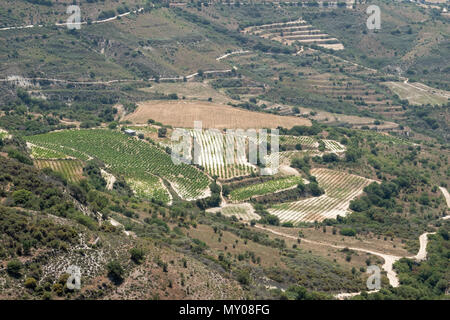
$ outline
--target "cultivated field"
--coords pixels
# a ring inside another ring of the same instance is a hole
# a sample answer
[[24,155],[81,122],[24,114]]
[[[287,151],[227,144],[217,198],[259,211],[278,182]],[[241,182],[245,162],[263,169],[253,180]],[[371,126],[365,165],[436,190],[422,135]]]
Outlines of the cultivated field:
[[344,216],[349,212],[348,209],[350,201],[363,192],[363,188],[374,181],[359,176],[322,168],[311,169],[311,174],[316,177],[319,184],[325,190],[325,194],[321,196],[275,206],[268,211],[279,217],[280,221],[285,222],[308,222],[321,221],[327,218],[336,218],[337,215]]
[[323,139],[322,141],[323,141],[327,150],[334,153],[340,153],[345,152],[346,148],[343,145],[336,141],[332,140]]
[[74,159],[56,160],[45,160],[41,159],[39,160],[35,160],[34,164],[38,169],[49,168],[56,172],[60,173],[62,176],[70,182],[77,182],[83,179],[83,161]]
[[228,204],[221,208],[212,208],[207,210],[207,212],[214,213],[219,212],[219,211],[225,216],[230,217],[235,216],[237,219],[245,221],[258,220],[260,219],[260,216],[254,212],[254,210],[251,204],[247,203],[243,203],[241,204]]
[[137,193],[145,193],[147,198],[154,198],[166,202],[171,201],[166,189],[161,183],[160,178],[167,180],[175,191],[184,199],[194,199],[204,197],[209,194],[209,180],[205,174],[191,166],[184,164],[175,165],[169,155],[160,149],[140,140],[115,131],[94,129],[96,130],[69,130],[27,137],[27,141],[35,145],[59,152],[83,160],[91,158],[97,158],[109,166],[112,172],[124,175],[127,180],[132,181],[132,185],[139,187]]
[[129,120],[135,123],[140,124],[147,123],[147,119],[153,119],[162,123],[176,127],[193,128],[195,121],[202,121],[203,128],[229,129],[268,128],[275,128],[279,126],[290,128],[296,125],[310,126],[311,122],[306,119],[296,117],[282,116],[249,111],[228,106],[213,103],[176,100],[177,101],[151,101],[140,103],[136,111],[131,114],[126,116],[124,120]]
[[[211,131],[203,130],[189,130],[190,134],[197,144],[201,147],[201,151],[197,160],[200,165],[204,167],[207,172],[212,176],[217,176],[220,178],[226,179],[238,176],[250,175],[257,168],[248,162],[245,150],[247,144],[245,138],[240,138],[235,135],[224,134],[218,130]],[[233,152],[229,156],[227,153],[227,145],[233,146]],[[238,150],[244,151],[240,153]]]
[[272,193],[294,187],[300,183],[303,182],[303,178],[300,176],[292,176],[278,179],[270,180],[262,183],[254,184],[236,189],[231,192],[229,197],[233,201],[241,201],[246,200],[252,197]]
[[[189,161],[193,161],[194,149],[194,139],[201,149],[195,163],[199,164],[212,176],[216,176],[222,179],[227,179],[235,177],[248,175],[255,171],[257,167],[249,162],[247,151],[249,147],[250,142],[257,144],[271,143],[273,138],[270,134],[262,135],[258,134],[257,138],[250,136],[242,137],[235,134],[227,133],[217,130],[189,130],[189,133],[192,138],[189,142],[191,151]],[[284,160],[284,156],[300,154],[304,155],[322,154],[316,151],[319,145],[318,139],[307,136],[301,136],[279,135],[279,145],[294,146],[300,144],[304,150],[300,151],[271,153],[269,149],[266,158],[266,166],[277,163],[275,156],[280,156],[280,160]],[[346,151],[345,147],[338,142],[333,140],[322,140],[325,144],[326,148],[325,152],[329,152],[340,153]],[[228,155],[227,146],[232,146],[232,154]],[[173,144],[171,150],[175,150]]]

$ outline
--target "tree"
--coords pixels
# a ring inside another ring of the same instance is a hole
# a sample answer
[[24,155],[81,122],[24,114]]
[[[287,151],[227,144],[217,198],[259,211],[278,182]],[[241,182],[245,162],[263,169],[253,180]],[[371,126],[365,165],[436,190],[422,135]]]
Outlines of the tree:
[[118,261],[114,260],[107,264],[108,277],[113,281],[116,285],[122,283],[124,279],[123,277],[124,275],[124,270]]
[[166,137],[167,133],[167,128],[163,127],[162,127],[158,129],[158,136],[159,138],[163,138]]
[[276,226],[280,224],[279,219],[277,216],[269,214],[266,214],[260,221],[260,223],[265,224],[274,225]]
[[112,130],[116,129],[118,125],[117,122],[113,121],[115,122],[111,122],[108,126],[108,128]]
[[324,192],[322,188],[320,188],[318,184],[314,182],[310,182],[307,186],[308,189],[310,193],[314,196],[319,196],[323,194]]
[[357,199],[350,202],[350,209],[357,212],[361,212],[366,210],[370,207],[369,206],[366,201],[365,201],[361,199]]

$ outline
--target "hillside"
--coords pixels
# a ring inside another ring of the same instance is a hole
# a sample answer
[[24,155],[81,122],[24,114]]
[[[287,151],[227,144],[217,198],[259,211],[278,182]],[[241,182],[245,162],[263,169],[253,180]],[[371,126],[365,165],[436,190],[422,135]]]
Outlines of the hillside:
[[[0,298],[8,300],[319,300],[448,299],[450,275],[448,261],[450,224],[448,219],[450,175],[449,112],[449,22],[445,3],[431,4],[379,0],[369,3],[381,7],[381,30],[366,29],[368,2],[320,1],[170,2],[155,0],[7,0],[0,2],[0,240]],[[81,29],[68,29],[67,22],[69,5],[80,7]],[[373,291],[366,283],[373,268],[380,268],[380,287]],[[80,279],[80,288],[73,288],[72,279]]]

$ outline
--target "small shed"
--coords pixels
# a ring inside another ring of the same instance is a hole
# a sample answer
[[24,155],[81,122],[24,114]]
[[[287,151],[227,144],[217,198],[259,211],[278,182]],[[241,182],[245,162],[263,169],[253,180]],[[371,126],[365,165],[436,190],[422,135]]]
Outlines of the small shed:
[[127,129],[123,132],[126,132],[124,133],[131,136],[135,136],[136,135],[136,131],[135,130]]

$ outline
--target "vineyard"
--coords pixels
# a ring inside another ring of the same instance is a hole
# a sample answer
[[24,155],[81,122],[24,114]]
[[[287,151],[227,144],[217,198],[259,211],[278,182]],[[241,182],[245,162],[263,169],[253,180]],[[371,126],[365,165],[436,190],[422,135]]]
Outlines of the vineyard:
[[83,177],[83,161],[74,159],[66,159],[64,160],[35,160],[34,164],[38,169],[49,168],[56,172],[60,173],[64,178],[70,182],[79,182]]
[[[295,145],[299,144],[303,147],[301,148],[310,149],[316,149],[320,146],[319,145],[318,141],[312,137],[308,136],[301,136],[283,135],[279,135],[279,145]],[[267,140],[270,144],[272,137],[269,133],[266,135],[262,135],[258,136],[258,139],[253,139],[253,141],[257,141],[257,143],[267,143]]]
[[213,213],[220,211],[224,216],[230,217],[235,216],[237,219],[245,221],[258,220],[261,218],[258,214],[254,213],[254,210],[251,204],[247,203],[243,203],[241,204],[227,204],[225,207],[221,208],[217,208],[209,209],[206,211]]
[[106,163],[112,172],[122,174],[129,181],[133,181],[135,186],[140,186],[138,193],[145,194],[147,198],[154,198],[166,202],[170,201],[170,197],[166,189],[161,182],[160,178],[167,180],[175,191],[184,199],[191,200],[208,196],[209,192],[209,179],[205,174],[193,167],[182,163],[178,165],[174,164],[170,156],[158,148],[136,138],[127,136],[119,132],[97,129],[91,130],[68,130],[27,137],[27,141],[33,145],[32,150],[35,146],[80,159],[85,160],[96,158]]
[[[269,134],[265,135],[258,134],[256,137],[250,136],[244,137],[229,133],[225,134],[218,130],[188,130],[192,138],[190,142],[191,156],[188,160],[192,160],[194,141],[201,147],[201,151],[198,157],[197,161],[206,171],[210,176],[216,176],[222,179],[228,179],[239,176],[246,176],[255,171],[256,167],[249,163],[247,153],[249,142],[257,144],[265,144],[270,145],[273,140],[273,136]],[[272,153],[267,149],[268,155],[265,156],[266,166],[270,166],[273,163],[277,163],[274,157],[280,156],[280,163],[284,160],[289,161],[294,156],[299,154],[312,156],[321,154],[318,150],[319,144],[319,140],[308,136],[301,136],[279,135],[279,145],[291,146],[302,145],[302,151],[291,151]],[[338,153],[346,151],[345,147],[338,142],[333,140],[322,140],[325,145],[325,152],[331,152]],[[226,152],[227,146],[234,145],[233,149],[234,151],[230,157]]]
[[61,152],[49,149],[45,147],[41,147],[33,145],[31,145],[31,150],[32,150],[31,154],[34,159],[64,159],[69,157],[65,154]]
[[364,187],[365,187],[374,181],[359,176],[322,168],[311,169],[311,174],[315,176],[320,186],[325,189],[325,194],[321,196],[275,206],[268,211],[277,216],[283,222],[294,222],[292,223],[321,221],[328,218],[336,218],[337,215],[344,216],[349,212],[348,209],[350,201],[362,193]]
[[243,187],[231,191],[230,196],[231,201],[242,201],[258,195],[263,195],[294,187],[303,181],[303,178],[300,176],[293,176],[289,177],[271,180],[264,182]]
[[322,141],[324,142],[326,149],[330,151],[330,152],[337,153],[345,152],[346,148],[338,142],[333,140],[327,140],[323,139]]
[[[226,179],[238,176],[248,175],[255,170],[254,166],[248,162],[245,152],[237,152],[237,150],[245,150],[246,143],[245,139],[234,136],[236,135],[223,134],[219,131],[211,130],[191,130],[190,134],[201,147],[201,150],[198,161],[200,165],[204,167],[207,172],[211,175],[215,175],[221,178]],[[233,145],[233,154],[229,156],[226,153],[227,145]]]

